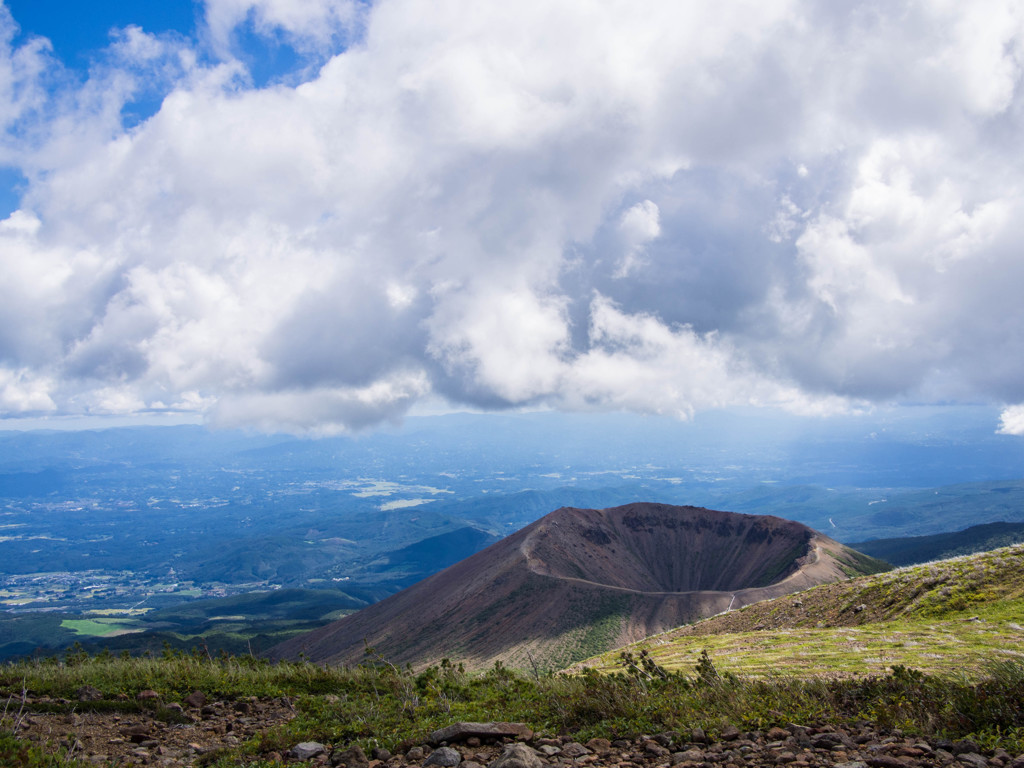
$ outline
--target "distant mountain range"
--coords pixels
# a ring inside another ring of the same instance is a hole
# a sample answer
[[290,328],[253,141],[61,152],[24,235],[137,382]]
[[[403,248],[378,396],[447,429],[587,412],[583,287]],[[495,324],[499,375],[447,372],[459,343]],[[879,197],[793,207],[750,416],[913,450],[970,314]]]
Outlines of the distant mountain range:
[[925,536],[879,539],[850,544],[857,550],[899,566],[911,565],[981,552],[1024,542],[1024,523],[995,522],[973,526],[961,531]]
[[290,639],[271,651],[272,658],[306,658],[314,662],[355,663],[363,660],[367,645],[393,663],[433,663],[447,656],[476,669],[500,660],[510,665],[558,668],[593,654],[702,617],[824,583],[888,568],[800,524],[778,518],[648,503],[637,503],[608,509],[561,508],[486,549],[389,598],[313,632]]

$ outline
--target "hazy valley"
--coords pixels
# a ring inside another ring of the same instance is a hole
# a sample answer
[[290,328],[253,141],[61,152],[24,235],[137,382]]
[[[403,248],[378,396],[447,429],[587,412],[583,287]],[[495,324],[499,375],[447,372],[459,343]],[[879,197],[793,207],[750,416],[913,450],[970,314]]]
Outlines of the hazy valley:
[[[630,416],[575,417],[556,414],[478,417],[459,415],[413,420],[400,432],[313,441],[282,437],[207,432],[199,427],[141,428],[89,432],[0,434],[0,650],[5,656],[59,650],[76,641],[113,647],[189,647],[202,637],[215,648],[266,650],[285,637],[382,599],[478,551],[562,506],[601,509],[642,499],[795,519],[844,543],[956,531],[977,523],[1024,520],[1024,482],[1012,479],[1024,460],[1024,451],[1001,436],[981,433],[966,415],[952,430],[944,413],[944,439],[933,437],[935,415],[923,409],[918,419],[880,426],[853,421],[829,432],[808,421],[806,431],[779,435],[771,417],[710,415],[681,426]],[[286,600],[265,593],[298,589]],[[176,605],[196,603],[186,617]]]

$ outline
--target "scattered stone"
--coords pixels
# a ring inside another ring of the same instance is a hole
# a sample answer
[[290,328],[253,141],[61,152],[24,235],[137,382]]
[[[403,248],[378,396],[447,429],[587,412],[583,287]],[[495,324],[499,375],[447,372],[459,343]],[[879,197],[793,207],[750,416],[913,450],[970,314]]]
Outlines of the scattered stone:
[[333,766],[347,766],[347,768],[368,768],[370,762],[365,753],[359,745],[351,745],[349,748],[341,752],[335,752],[330,759]]
[[832,732],[828,732],[815,735],[810,740],[813,748],[830,750],[837,746],[844,744],[844,740],[840,734]]
[[533,737],[533,731],[523,723],[507,722],[457,722],[433,732],[430,736],[431,743],[438,744],[442,742],[452,743],[465,741],[472,737],[484,740],[499,740],[506,737],[527,740]]
[[148,728],[144,725],[135,725],[121,731],[123,735],[132,743],[139,744],[145,741],[152,740],[153,736]]
[[654,740],[647,740],[644,744],[644,751],[648,754],[658,757],[666,756],[670,754],[669,750]]
[[964,753],[957,756],[957,760],[962,764],[971,768],[987,768],[989,764],[988,760],[980,754],[974,753]]
[[84,685],[74,693],[79,701],[95,701],[103,699],[103,695],[101,691],[93,686],[89,685]]
[[906,763],[894,757],[887,755],[878,755],[870,757],[866,760],[867,764],[870,768],[906,768]]
[[979,745],[975,742],[970,740],[961,740],[953,743],[950,751],[955,755],[959,757],[964,754],[969,753],[980,753],[981,750]]
[[501,755],[490,764],[489,768],[540,768],[545,765],[544,761],[527,745],[520,743],[516,743],[508,746]]
[[726,742],[738,740],[741,734],[741,733],[737,727],[733,725],[727,725],[722,731],[720,735],[721,740]]
[[795,724],[790,724],[785,728],[789,732],[799,745],[806,747],[810,746],[810,730],[808,727]]
[[676,753],[672,755],[672,763],[676,764],[688,762],[703,762],[704,758],[703,752],[696,748]]
[[300,761],[307,761],[327,752],[326,748],[323,744],[316,742],[301,742],[288,751],[288,756]]
[[462,762],[461,754],[452,747],[442,746],[433,751],[427,759],[422,764],[423,768],[430,766],[441,766],[441,768],[454,768]]
[[200,709],[207,703],[207,697],[200,690],[195,690],[184,699],[183,703],[189,707]]
[[[410,738],[396,756],[378,746],[369,760],[362,751],[342,744],[331,753],[331,747],[308,741],[288,751],[262,753],[258,759],[269,764],[288,762],[312,768],[530,768],[764,768],[771,765],[792,768],[1024,768],[1024,755],[1014,757],[1001,748],[983,752],[975,739],[955,741],[907,735],[866,721],[845,725],[815,721],[805,725],[790,725],[765,731],[740,732],[736,726],[718,725],[713,735],[698,729],[664,733],[632,739],[593,738],[580,744],[571,733],[509,744],[516,736],[504,735],[505,744],[494,744],[496,737],[434,733],[461,740],[461,744],[438,743],[433,752],[427,744]],[[288,721],[296,713],[293,707],[276,699],[248,700],[251,716],[240,716],[233,701],[196,706],[186,698],[182,701],[196,720],[181,727],[186,718],[165,723],[153,707],[130,713],[31,712],[17,737],[72,754],[84,764],[110,764],[176,768],[196,765],[225,749],[240,745],[260,732]],[[209,706],[210,716],[199,721],[197,715]],[[780,714],[771,713],[771,722],[785,723]]]
[[423,748],[419,746],[415,746],[406,751],[406,760],[411,763],[421,763],[425,757],[425,753]]
[[589,749],[577,742],[570,742],[562,747],[561,754],[574,759],[591,753]]

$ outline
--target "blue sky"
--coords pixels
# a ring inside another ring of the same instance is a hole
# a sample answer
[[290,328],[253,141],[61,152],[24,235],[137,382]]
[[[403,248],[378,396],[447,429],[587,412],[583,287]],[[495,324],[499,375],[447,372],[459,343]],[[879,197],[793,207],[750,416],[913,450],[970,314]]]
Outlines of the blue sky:
[[6,5],[21,28],[21,34],[42,36],[50,41],[55,55],[67,66],[74,69],[87,69],[92,58],[109,44],[111,29],[135,25],[152,34],[172,32],[189,37],[194,36],[196,28],[196,14],[201,11],[201,6],[191,0],[91,0],[85,3],[68,0],[7,0]]
[[[14,44],[22,44],[31,37],[41,37],[48,40],[56,59],[79,78],[87,77],[89,68],[109,44],[111,29],[135,25],[153,34],[172,33],[188,36],[195,35],[197,6],[191,1],[163,0],[156,2],[145,0],[97,0],[85,3],[62,0],[7,0],[6,5],[20,28]],[[17,207],[26,180],[17,169],[0,168],[0,215],[6,216]],[[159,106],[159,101],[152,101],[143,105],[142,117],[149,117]]]
[[979,403],[1002,414],[991,429],[1024,434],[1024,262],[1019,247],[1024,219],[1024,10],[1010,0],[966,4],[767,2],[579,5],[568,0],[486,4],[447,0],[220,0],[74,3],[6,2],[0,22],[0,419],[176,419],[315,434],[372,428],[412,413],[457,409],[626,410],[685,420],[704,410],[759,407],[815,418],[915,403]]

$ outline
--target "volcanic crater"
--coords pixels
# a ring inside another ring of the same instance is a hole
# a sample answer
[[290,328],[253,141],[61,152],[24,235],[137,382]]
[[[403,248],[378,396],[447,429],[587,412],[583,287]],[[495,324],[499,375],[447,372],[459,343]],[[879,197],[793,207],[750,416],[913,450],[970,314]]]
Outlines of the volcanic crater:
[[313,662],[352,663],[362,662],[367,644],[393,663],[433,664],[446,657],[478,669],[499,660],[508,665],[559,668],[586,657],[707,616],[878,568],[876,562],[797,522],[777,518],[651,503],[637,503],[602,510],[561,508],[482,551],[386,599],[310,633],[291,639],[270,651],[274,658],[296,658],[301,654]]
[[611,588],[654,594],[741,590],[769,585],[799,570],[813,554],[813,531],[801,524],[772,517],[745,515],[660,505],[635,505],[607,510],[562,509],[560,515],[530,532],[523,544],[523,552],[532,571],[550,577],[578,580]]

